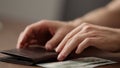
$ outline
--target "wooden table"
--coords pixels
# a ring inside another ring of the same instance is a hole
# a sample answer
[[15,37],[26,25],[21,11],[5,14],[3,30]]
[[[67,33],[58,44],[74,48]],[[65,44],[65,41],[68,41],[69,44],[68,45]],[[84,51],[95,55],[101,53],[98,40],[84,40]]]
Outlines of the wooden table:
[[[4,27],[2,31],[0,31],[0,50],[8,49],[15,48],[17,40],[18,37],[20,32],[24,29],[27,24],[23,23],[25,24],[20,23],[18,24],[14,23],[19,21],[13,21],[9,20],[5,21],[7,20],[3,20],[4,24],[3,22]],[[93,48],[89,48],[87,49],[81,54],[79,55],[84,56],[93,56],[100,57],[113,60],[116,61],[118,61],[119,63],[115,64],[108,65],[97,67],[98,68],[120,68],[120,59],[120,53],[110,53],[98,50],[99,49]],[[30,66],[20,65],[8,63],[0,62],[0,68],[39,68],[41,67]],[[1,54],[0,56],[2,56]]]

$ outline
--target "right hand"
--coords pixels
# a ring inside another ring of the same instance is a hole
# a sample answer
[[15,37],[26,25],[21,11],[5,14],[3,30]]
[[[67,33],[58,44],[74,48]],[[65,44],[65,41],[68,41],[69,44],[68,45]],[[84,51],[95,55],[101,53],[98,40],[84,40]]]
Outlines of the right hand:
[[44,45],[46,46],[44,47],[48,50],[51,50],[55,48],[62,40],[66,35],[68,33],[73,29],[75,28],[75,26],[71,24],[66,23],[68,22],[59,21],[55,21],[44,20],[40,21],[36,23],[30,25],[26,27],[24,31],[20,34],[17,45],[17,48],[26,48],[33,44]]

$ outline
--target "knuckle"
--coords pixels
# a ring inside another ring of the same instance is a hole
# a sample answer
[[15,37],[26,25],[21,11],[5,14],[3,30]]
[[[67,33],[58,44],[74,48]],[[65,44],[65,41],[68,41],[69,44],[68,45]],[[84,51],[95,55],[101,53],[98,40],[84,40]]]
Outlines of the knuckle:
[[91,38],[86,38],[87,43],[90,44],[92,40]]
[[47,25],[52,22],[48,20],[42,20],[34,24],[42,25],[45,26],[43,25]]
[[33,25],[29,25],[25,28],[24,32],[28,32],[33,33],[31,32],[35,31],[35,29]]
[[28,30],[33,28],[32,25],[29,25],[24,29]]
[[95,30],[91,31],[91,35],[92,34],[94,35],[99,34],[99,32]]
[[88,30],[88,29],[92,29],[93,27],[91,25],[87,25],[83,27]]
[[42,20],[37,23],[39,23],[44,24],[50,22],[49,20]]
[[68,33],[66,36],[67,39],[70,39],[71,37],[71,33]]
[[89,24],[85,22],[83,23],[81,24],[84,25]]
[[75,41],[79,41],[80,40],[79,36],[76,36],[73,38]]
[[67,42],[69,42],[73,39],[70,38],[70,40],[69,38]]
[[82,27],[83,26],[89,25],[89,23],[82,23]]
[[83,30],[86,32],[93,31],[94,29],[92,25],[87,25],[83,27]]

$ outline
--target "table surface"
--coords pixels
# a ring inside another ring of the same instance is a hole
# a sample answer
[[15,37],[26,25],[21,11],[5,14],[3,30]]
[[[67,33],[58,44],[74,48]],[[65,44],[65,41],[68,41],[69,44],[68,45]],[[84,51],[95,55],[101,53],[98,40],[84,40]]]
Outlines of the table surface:
[[[16,41],[18,37],[20,32],[24,29],[27,24],[23,24],[21,23],[17,24],[15,23],[16,21],[13,22],[13,21],[6,20],[8,21],[4,21],[3,26],[4,26],[2,31],[0,31],[0,50],[8,49],[15,48],[16,44]],[[113,64],[97,67],[95,68],[120,68],[120,53],[111,53],[102,51],[95,48],[90,48],[86,49],[82,54],[79,55],[84,56],[93,56],[109,59],[115,61],[119,62],[117,64]],[[41,67],[29,66],[21,65],[8,63],[2,62],[0,62],[0,68],[39,68]],[[0,56],[2,56],[1,53]],[[5,23],[8,22],[10,23]]]
[[[98,67],[95,68],[120,68],[120,53],[111,53],[99,50],[95,48],[91,47],[87,49],[81,54],[79,54],[83,57],[84,56],[93,56],[107,59],[115,61],[119,62],[115,64],[106,65]],[[0,62],[0,68],[4,68],[2,67],[9,68],[41,68],[39,67],[33,66],[29,66],[14,64],[2,62]],[[0,56],[4,56],[2,55],[0,55]]]

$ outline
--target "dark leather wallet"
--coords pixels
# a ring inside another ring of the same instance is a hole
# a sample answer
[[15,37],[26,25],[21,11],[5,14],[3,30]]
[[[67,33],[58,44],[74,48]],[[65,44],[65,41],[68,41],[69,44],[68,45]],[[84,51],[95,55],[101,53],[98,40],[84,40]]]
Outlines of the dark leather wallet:
[[5,50],[1,51],[1,53],[7,55],[7,57],[0,58],[0,61],[8,62],[13,63],[21,64],[30,65],[34,65],[34,64],[46,62],[57,61],[57,59],[56,59],[58,54],[56,52],[52,51],[46,51],[45,48],[39,47],[29,47],[31,48],[17,49]]
[[[0,52],[1,53],[7,55],[7,56],[0,58],[0,61],[12,63],[18,64],[29,65],[34,65],[38,63],[42,63],[49,62],[57,61],[57,55],[59,54],[54,51],[47,51],[45,48],[41,47],[30,47],[28,48],[18,49],[4,50]],[[75,58],[79,56],[75,54],[70,54],[72,55],[69,55],[67,59],[72,59],[74,55],[74,59]]]

